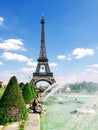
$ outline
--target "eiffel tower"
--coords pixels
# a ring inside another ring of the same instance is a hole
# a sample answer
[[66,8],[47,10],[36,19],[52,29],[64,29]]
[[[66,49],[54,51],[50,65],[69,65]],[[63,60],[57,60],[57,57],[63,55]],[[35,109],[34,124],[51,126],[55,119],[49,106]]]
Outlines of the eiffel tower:
[[53,76],[53,74],[50,70],[48,62],[48,59],[46,53],[45,38],[45,31],[44,27],[45,21],[44,17],[42,15],[41,22],[41,40],[40,53],[39,58],[37,60],[38,62],[36,70],[33,74],[33,76],[30,82],[32,85],[36,86],[37,82],[41,81],[45,81],[49,83],[51,85],[56,82]]

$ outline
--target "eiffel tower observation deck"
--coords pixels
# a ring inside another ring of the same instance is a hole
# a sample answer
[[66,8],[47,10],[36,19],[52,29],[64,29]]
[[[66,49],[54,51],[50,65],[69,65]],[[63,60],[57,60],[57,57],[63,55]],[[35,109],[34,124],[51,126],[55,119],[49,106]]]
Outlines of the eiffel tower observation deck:
[[49,63],[48,65],[48,60],[46,52],[45,37],[45,28],[44,23],[45,25],[45,20],[43,16],[42,15],[41,22],[41,41],[40,52],[38,60],[37,58],[38,63],[36,69],[36,70],[33,74],[33,76],[30,82],[32,85],[36,86],[36,84],[40,81],[45,81],[49,83],[51,85],[56,82],[53,76],[53,74],[50,70]]

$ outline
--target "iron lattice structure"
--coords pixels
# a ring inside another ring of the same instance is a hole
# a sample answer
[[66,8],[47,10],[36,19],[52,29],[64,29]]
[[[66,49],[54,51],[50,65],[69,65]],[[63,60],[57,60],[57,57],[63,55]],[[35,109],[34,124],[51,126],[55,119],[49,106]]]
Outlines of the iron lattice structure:
[[49,83],[51,85],[56,82],[53,76],[53,74],[50,70],[48,62],[47,54],[46,53],[45,38],[45,27],[44,29],[45,20],[43,16],[42,15],[41,24],[41,42],[40,51],[39,58],[37,60],[38,62],[36,70],[33,74],[33,76],[30,82],[32,85],[36,86],[36,83],[40,81],[45,81]]

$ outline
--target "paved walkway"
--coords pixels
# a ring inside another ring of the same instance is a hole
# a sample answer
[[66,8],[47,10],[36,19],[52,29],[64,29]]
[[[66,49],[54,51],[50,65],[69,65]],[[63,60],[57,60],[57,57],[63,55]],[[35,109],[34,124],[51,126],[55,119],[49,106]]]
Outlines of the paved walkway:
[[[30,113],[29,116],[29,118],[27,122],[26,123],[24,130],[40,130],[40,118],[39,114]],[[14,124],[6,126],[1,126],[0,124],[0,130],[19,130],[19,124],[18,123],[14,123]]]
[[40,130],[40,118],[39,114],[32,114],[32,112],[29,116],[29,120],[28,120],[24,130]]
[[17,123],[13,123],[15,124],[11,124],[7,126],[1,126],[0,124],[0,130],[19,130],[19,124]]

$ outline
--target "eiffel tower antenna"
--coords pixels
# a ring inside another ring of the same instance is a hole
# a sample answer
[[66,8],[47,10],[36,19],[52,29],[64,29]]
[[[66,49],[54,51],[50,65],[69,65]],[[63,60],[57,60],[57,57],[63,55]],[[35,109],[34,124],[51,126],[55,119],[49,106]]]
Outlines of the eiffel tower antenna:
[[46,81],[47,82],[51,85],[56,82],[53,76],[53,74],[50,70],[48,62],[48,60],[46,52],[45,37],[45,20],[43,15],[42,14],[41,23],[41,41],[40,52],[38,60],[37,58],[38,63],[36,69],[36,70],[33,74],[33,76],[30,82],[32,85],[36,86],[37,82],[42,81]]
[[40,51],[39,60],[43,60],[43,59],[48,61],[46,53],[45,39],[45,31],[44,27],[45,21],[44,16],[42,14],[41,25],[41,44]]

